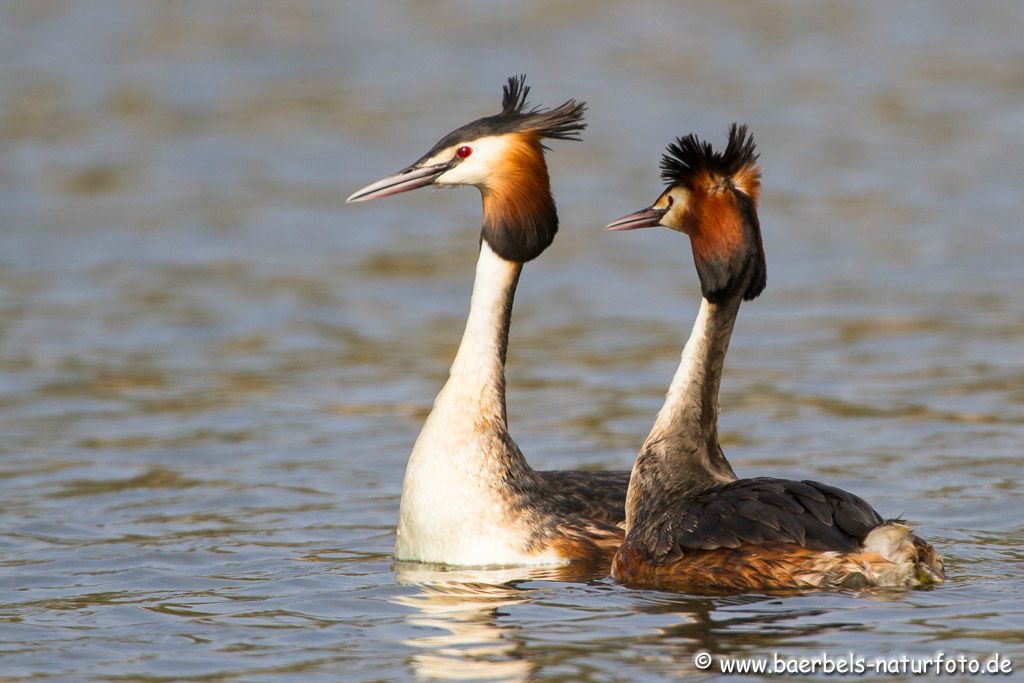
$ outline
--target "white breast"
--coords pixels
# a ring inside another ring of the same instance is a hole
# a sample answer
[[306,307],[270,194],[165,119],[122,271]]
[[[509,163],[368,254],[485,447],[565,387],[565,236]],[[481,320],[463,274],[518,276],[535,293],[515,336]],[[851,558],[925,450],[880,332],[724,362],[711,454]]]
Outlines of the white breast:
[[488,468],[499,456],[495,449],[501,447],[490,434],[465,433],[435,412],[428,420],[415,446],[407,467],[403,487],[395,553],[396,559],[467,566],[564,564],[566,560],[551,552],[531,553],[527,551],[530,531],[518,517],[510,512],[507,498],[489,475]]
[[511,466],[527,473],[530,469],[508,437],[504,404],[504,369],[500,349],[505,347],[510,304],[521,265],[500,258],[486,242],[482,243],[466,329],[447,382],[437,398],[414,448],[405,473],[396,543],[396,559],[469,566],[524,564],[560,564],[566,561],[547,551],[536,555],[527,550],[531,531],[511,507],[503,474]]

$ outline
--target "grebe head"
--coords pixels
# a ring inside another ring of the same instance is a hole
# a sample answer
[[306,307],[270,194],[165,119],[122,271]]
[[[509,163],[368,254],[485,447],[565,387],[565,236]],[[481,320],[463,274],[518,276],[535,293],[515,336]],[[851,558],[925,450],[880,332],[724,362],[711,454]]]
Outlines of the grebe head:
[[417,161],[399,172],[365,187],[348,197],[347,204],[385,197],[430,185],[471,185],[480,189],[484,200],[484,223],[482,236],[499,255],[510,260],[527,261],[539,255],[551,242],[557,229],[557,216],[551,195],[542,139],[580,140],[579,134],[587,125],[582,121],[586,104],[572,99],[553,109],[528,108],[526,99],[530,89],[525,83],[525,75],[509,78],[503,89],[502,112],[475,120],[448,133]]
[[755,144],[745,125],[732,124],[725,152],[715,152],[710,143],[701,141],[693,134],[678,139],[669,145],[661,163],[662,178],[669,185],[651,206],[613,221],[606,229],[616,231],[658,226],[664,226],[689,236],[704,297],[715,304],[741,293],[744,300],[753,299],[763,291],[766,281],[765,259],[757,212],[761,176]]

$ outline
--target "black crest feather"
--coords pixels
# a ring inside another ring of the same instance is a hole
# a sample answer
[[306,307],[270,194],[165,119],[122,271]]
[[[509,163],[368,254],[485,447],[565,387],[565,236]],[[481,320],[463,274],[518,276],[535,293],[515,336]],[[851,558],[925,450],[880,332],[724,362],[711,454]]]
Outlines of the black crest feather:
[[728,131],[728,142],[724,152],[715,152],[710,142],[702,141],[693,134],[681,137],[669,145],[660,165],[662,178],[666,183],[687,186],[699,173],[709,173],[727,178],[735,175],[741,170],[754,164],[759,157],[753,138],[749,133],[747,126],[733,123]]
[[481,137],[519,132],[530,132],[542,138],[580,141],[579,135],[587,126],[583,119],[587,104],[571,99],[552,109],[543,109],[539,107],[528,108],[527,97],[531,88],[525,84],[525,75],[511,76],[503,88],[502,111],[498,114],[478,119],[452,131],[435,144],[416,164],[433,156],[439,151],[456,144],[470,142]]
[[570,140],[580,140],[579,134],[587,127],[583,119],[587,104],[571,99],[553,109],[543,109],[539,107],[527,109],[527,97],[531,88],[525,84],[525,73],[509,78],[507,84],[503,88],[502,113],[494,117],[500,125],[503,121],[506,126],[504,132],[532,132],[543,138]]
[[525,85],[525,74],[519,74],[521,75],[509,77],[507,85],[503,86],[502,115],[520,114],[527,104],[526,99],[530,91],[530,86]]
[[740,216],[743,233],[742,248],[727,254],[703,255],[699,259],[695,250],[695,263],[704,297],[713,303],[719,303],[741,294],[744,300],[754,299],[764,290],[766,283],[766,268],[763,244],[756,206],[760,172],[755,165],[758,158],[754,141],[746,126],[733,123],[729,128],[727,145],[724,152],[716,152],[710,143],[702,141],[693,134],[681,137],[669,145],[661,163],[662,178],[669,184],[692,189],[695,182],[709,175],[725,181],[731,187]]

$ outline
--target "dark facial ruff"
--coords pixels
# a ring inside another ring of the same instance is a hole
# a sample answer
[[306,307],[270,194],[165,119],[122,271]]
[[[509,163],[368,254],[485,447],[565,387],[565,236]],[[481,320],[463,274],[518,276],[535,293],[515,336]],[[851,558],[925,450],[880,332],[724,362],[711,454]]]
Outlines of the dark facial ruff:
[[[485,213],[481,236],[496,253],[503,258],[510,261],[527,262],[539,256],[553,241],[558,229],[558,217],[553,199],[548,190],[545,195],[524,206],[516,206],[517,200],[506,201],[496,198],[485,198]],[[504,204],[489,211],[487,206],[488,202]]]

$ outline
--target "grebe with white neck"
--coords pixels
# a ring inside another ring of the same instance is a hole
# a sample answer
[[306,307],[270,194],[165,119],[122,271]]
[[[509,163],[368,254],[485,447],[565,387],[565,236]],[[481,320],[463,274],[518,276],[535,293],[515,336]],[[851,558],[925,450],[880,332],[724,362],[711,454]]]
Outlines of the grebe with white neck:
[[514,293],[524,263],[537,257],[552,243],[559,224],[543,151],[542,139],[579,140],[586,105],[572,99],[553,109],[527,108],[528,87],[523,76],[508,79],[500,113],[471,122],[446,135],[414,164],[349,196],[348,203],[380,198],[429,185],[472,185],[481,190],[483,221],[476,274],[465,331],[446,383],[436,399],[408,460],[402,491],[395,553],[396,559],[467,566],[553,564],[609,560],[621,540],[628,472],[536,471],[529,466],[508,431],[505,397],[505,359]]

